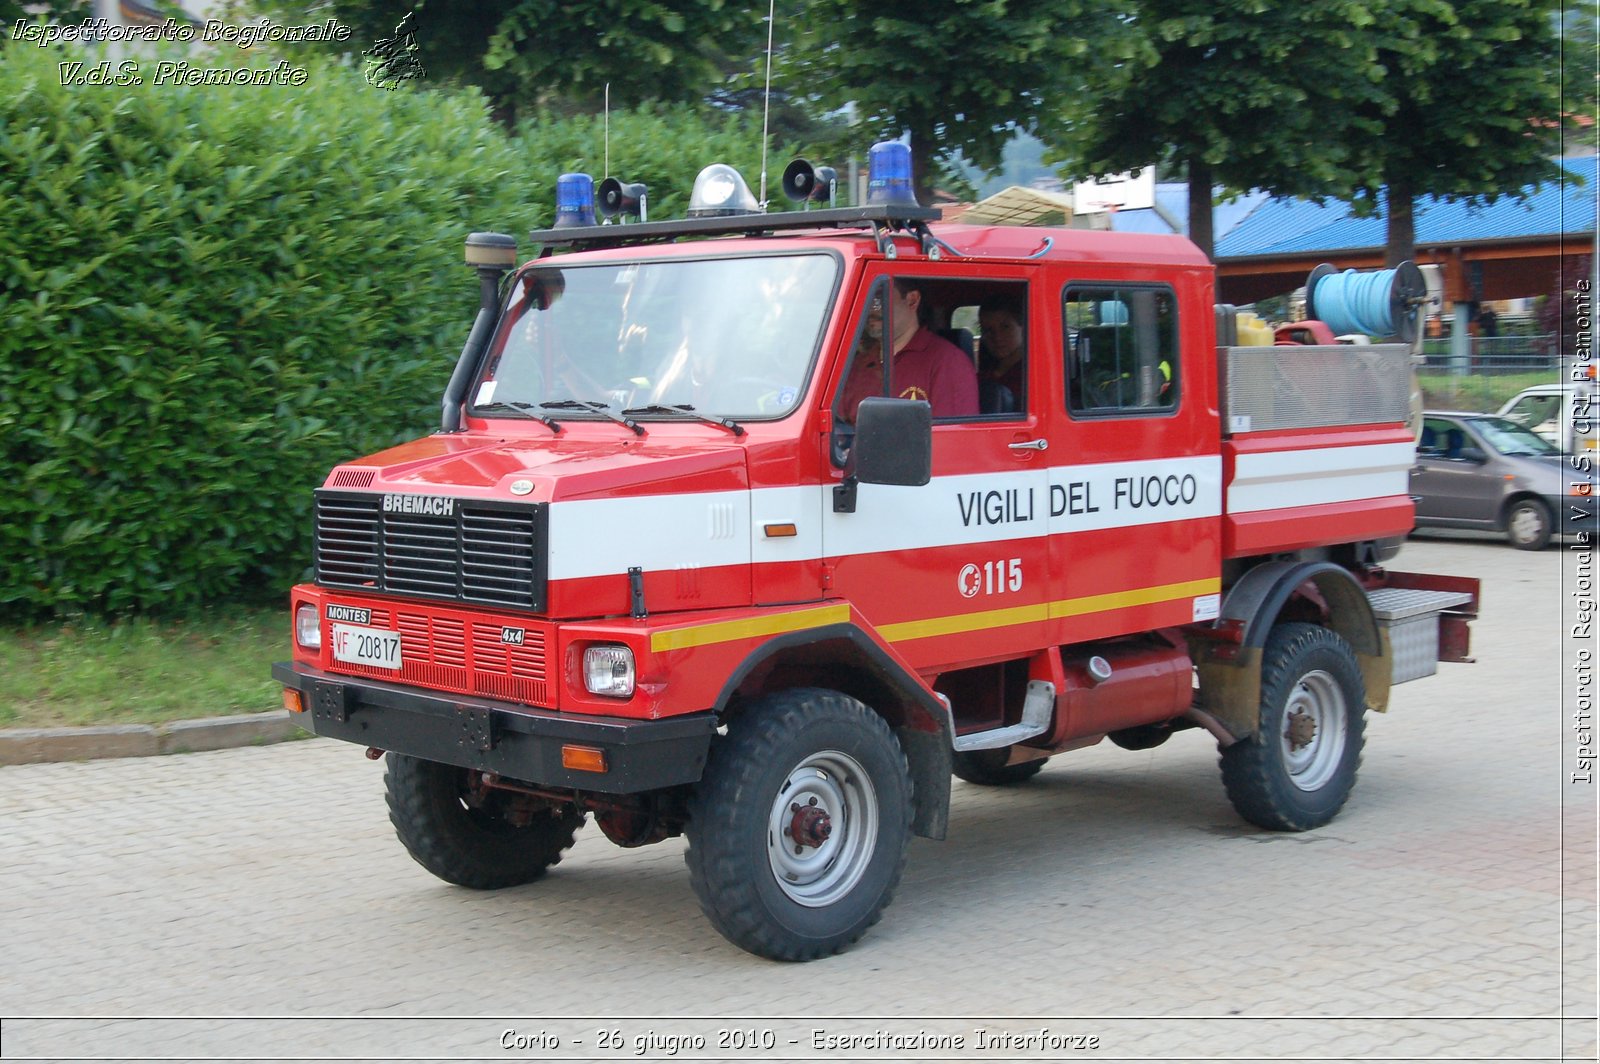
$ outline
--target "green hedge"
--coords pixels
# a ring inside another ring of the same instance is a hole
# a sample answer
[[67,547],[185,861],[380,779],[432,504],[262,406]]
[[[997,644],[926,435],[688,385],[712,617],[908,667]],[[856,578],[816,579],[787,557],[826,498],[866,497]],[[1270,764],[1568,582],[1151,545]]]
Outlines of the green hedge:
[[473,277],[459,262],[465,231],[516,217],[516,154],[474,97],[376,90],[350,70],[317,67],[306,87],[61,87],[56,66],[64,50],[11,47],[0,58],[0,321],[0,478],[9,486],[0,508],[0,601],[33,612],[69,609],[116,610],[197,604],[254,583],[288,583],[306,564],[310,492],[335,461],[424,430],[475,303]]
[[[600,171],[603,149],[598,117],[526,127],[521,139],[503,136],[477,94],[377,90],[348,68],[316,66],[305,87],[61,87],[57,68],[63,49],[10,47],[0,53],[0,467],[0,608],[10,616],[184,608],[254,588],[282,588],[303,574],[309,559],[310,495],[333,464],[435,429],[438,398],[476,310],[476,281],[461,261],[463,237],[474,228],[519,233],[550,222],[555,173],[581,165]],[[707,127],[690,112],[645,112],[612,115],[612,159],[626,178],[656,181],[657,204],[681,204],[694,169],[667,188],[688,156],[742,143],[749,166],[759,142],[730,120]]]

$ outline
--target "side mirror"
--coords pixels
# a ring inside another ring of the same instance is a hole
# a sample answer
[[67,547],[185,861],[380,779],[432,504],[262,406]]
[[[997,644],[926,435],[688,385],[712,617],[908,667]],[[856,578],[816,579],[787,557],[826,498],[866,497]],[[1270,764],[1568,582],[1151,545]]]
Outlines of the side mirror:
[[931,407],[926,401],[880,397],[862,399],[857,411],[854,437],[842,484],[834,488],[834,512],[855,512],[857,483],[909,486],[924,486],[931,480],[932,428]]
[[1476,464],[1483,464],[1488,461],[1488,457],[1485,451],[1477,447],[1470,445],[1466,445],[1460,452],[1459,456],[1462,460]]

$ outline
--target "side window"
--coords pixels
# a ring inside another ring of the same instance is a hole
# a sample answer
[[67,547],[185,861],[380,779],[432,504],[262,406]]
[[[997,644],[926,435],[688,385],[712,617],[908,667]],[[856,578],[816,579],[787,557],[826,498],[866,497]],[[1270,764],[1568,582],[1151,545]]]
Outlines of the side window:
[[[853,339],[850,366],[834,407],[839,421],[852,424],[856,407],[864,396],[879,395],[929,402],[935,422],[961,421],[990,416],[1020,416],[1026,411],[1027,347],[1027,291],[1024,282],[976,281],[902,275],[874,284],[858,335]],[[893,357],[882,358],[886,339]]]
[[1434,458],[1442,458],[1447,444],[1448,434],[1452,426],[1447,422],[1430,418],[1424,421],[1417,445],[1417,453],[1419,457]]
[[[1027,289],[1025,283],[989,287],[975,308],[963,308],[971,314],[977,328],[976,360],[978,369],[980,414],[1022,416],[1028,409],[1027,385],[1029,360],[1028,311]],[[955,323],[960,324],[964,313],[957,312]]]
[[1065,291],[1063,313],[1068,408],[1074,415],[1093,416],[1167,413],[1177,408],[1180,386],[1175,295],[1168,288],[1156,287],[1106,286],[1073,286]]

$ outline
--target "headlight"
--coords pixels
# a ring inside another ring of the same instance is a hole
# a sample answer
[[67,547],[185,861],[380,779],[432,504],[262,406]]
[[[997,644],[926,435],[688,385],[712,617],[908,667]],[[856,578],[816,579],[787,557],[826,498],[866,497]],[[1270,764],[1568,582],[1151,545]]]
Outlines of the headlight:
[[584,653],[583,664],[586,690],[591,694],[622,698],[632,697],[635,686],[635,664],[632,650],[626,646],[614,645],[600,645],[587,648]]
[[315,650],[320,648],[321,642],[319,618],[316,606],[309,604],[303,604],[295,611],[295,637],[298,644],[305,649]]

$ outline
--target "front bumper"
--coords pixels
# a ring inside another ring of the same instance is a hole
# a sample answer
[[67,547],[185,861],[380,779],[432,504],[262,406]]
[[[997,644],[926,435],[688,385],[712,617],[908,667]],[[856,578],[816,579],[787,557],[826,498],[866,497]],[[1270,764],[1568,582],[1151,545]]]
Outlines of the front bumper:
[[[523,782],[612,794],[638,793],[699,780],[717,722],[710,712],[653,720],[574,716],[487,699],[427,692],[400,685],[330,673],[291,661],[273,664],[273,679],[300,693],[305,712],[295,715],[300,726],[319,735],[425,759],[494,773]],[[604,750],[608,769],[601,773],[564,768],[561,749],[567,743]]]

